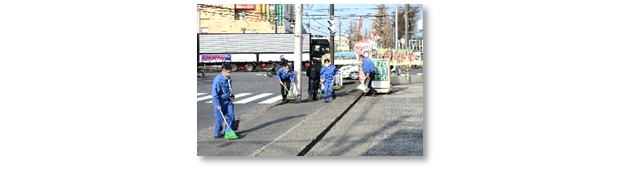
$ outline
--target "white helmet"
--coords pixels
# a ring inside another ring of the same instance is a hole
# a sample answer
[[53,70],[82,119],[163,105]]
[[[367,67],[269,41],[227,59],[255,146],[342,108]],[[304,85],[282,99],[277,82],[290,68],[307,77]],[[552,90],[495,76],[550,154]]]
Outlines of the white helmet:
[[284,55],[280,55],[280,60],[284,59]]

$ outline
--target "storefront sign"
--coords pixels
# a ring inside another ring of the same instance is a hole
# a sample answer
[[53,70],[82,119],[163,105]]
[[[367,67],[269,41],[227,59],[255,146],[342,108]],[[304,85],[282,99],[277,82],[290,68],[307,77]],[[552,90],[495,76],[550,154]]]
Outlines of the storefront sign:
[[227,54],[221,54],[217,55],[201,55],[200,60],[201,58],[200,62],[208,62],[225,61],[231,61],[231,55]]
[[255,9],[256,5],[257,4],[235,4],[235,9]]

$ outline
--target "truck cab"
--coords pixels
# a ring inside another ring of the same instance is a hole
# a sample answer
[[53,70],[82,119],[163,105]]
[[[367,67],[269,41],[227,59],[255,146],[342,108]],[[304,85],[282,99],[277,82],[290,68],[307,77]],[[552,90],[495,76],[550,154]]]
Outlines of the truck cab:
[[311,60],[322,60],[323,56],[330,53],[329,45],[330,45],[328,40],[324,38],[313,38],[311,41]]

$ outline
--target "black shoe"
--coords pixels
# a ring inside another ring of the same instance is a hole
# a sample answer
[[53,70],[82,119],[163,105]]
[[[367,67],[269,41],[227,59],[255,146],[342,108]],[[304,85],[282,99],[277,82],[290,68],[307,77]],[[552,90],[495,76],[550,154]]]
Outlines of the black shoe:
[[222,134],[218,136],[214,136],[214,140],[215,139],[223,138],[225,136]]
[[325,103],[329,103],[329,101],[325,101]]
[[287,101],[285,97],[284,99],[283,97],[282,102],[286,102]]

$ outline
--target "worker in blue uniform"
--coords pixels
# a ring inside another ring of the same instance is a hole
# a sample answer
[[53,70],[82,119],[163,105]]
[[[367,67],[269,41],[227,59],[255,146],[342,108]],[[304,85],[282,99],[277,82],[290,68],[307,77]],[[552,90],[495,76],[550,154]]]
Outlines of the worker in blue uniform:
[[289,91],[286,91],[285,89],[285,85],[287,89],[291,90],[291,87],[295,87],[295,76],[292,69],[290,69],[290,65],[286,62],[281,66],[284,66],[280,68],[277,73],[277,78],[280,84],[281,89],[282,101],[285,102],[286,100],[287,95]]
[[[230,80],[231,69],[232,69],[230,65],[227,64],[222,66],[222,72],[215,77],[212,84],[212,101],[214,105],[215,126],[215,130],[214,139],[222,137],[222,132],[223,115],[227,116],[226,117],[227,125],[231,126],[235,116],[233,106],[232,100],[235,98],[231,90],[231,78]],[[225,132],[232,131],[231,127],[227,127]],[[221,111],[223,114],[222,116]]]
[[329,103],[329,91],[332,95],[333,99],[333,101],[336,97],[334,90],[331,88],[333,83],[333,77],[338,74],[338,71],[335,65],[330,64],[330,60],[329,59],[325,59],[325,63],[322,67],[320,73],[320,78],[323,83],[324,87],[325,95],[325,103]]
[[374,88],[372,86],[372,81],[374,80],[375,76],[375,70],[373,62],[368,58],[366,58],[362,55],[360,55],[359,59],[362,64],[363,74],[364,72],[365,77],[370,77],[369,78],[369,81],[366,79],[365,83],[367,83],[369,90],[367,93],[367,96],[375,96],[376,92]]

